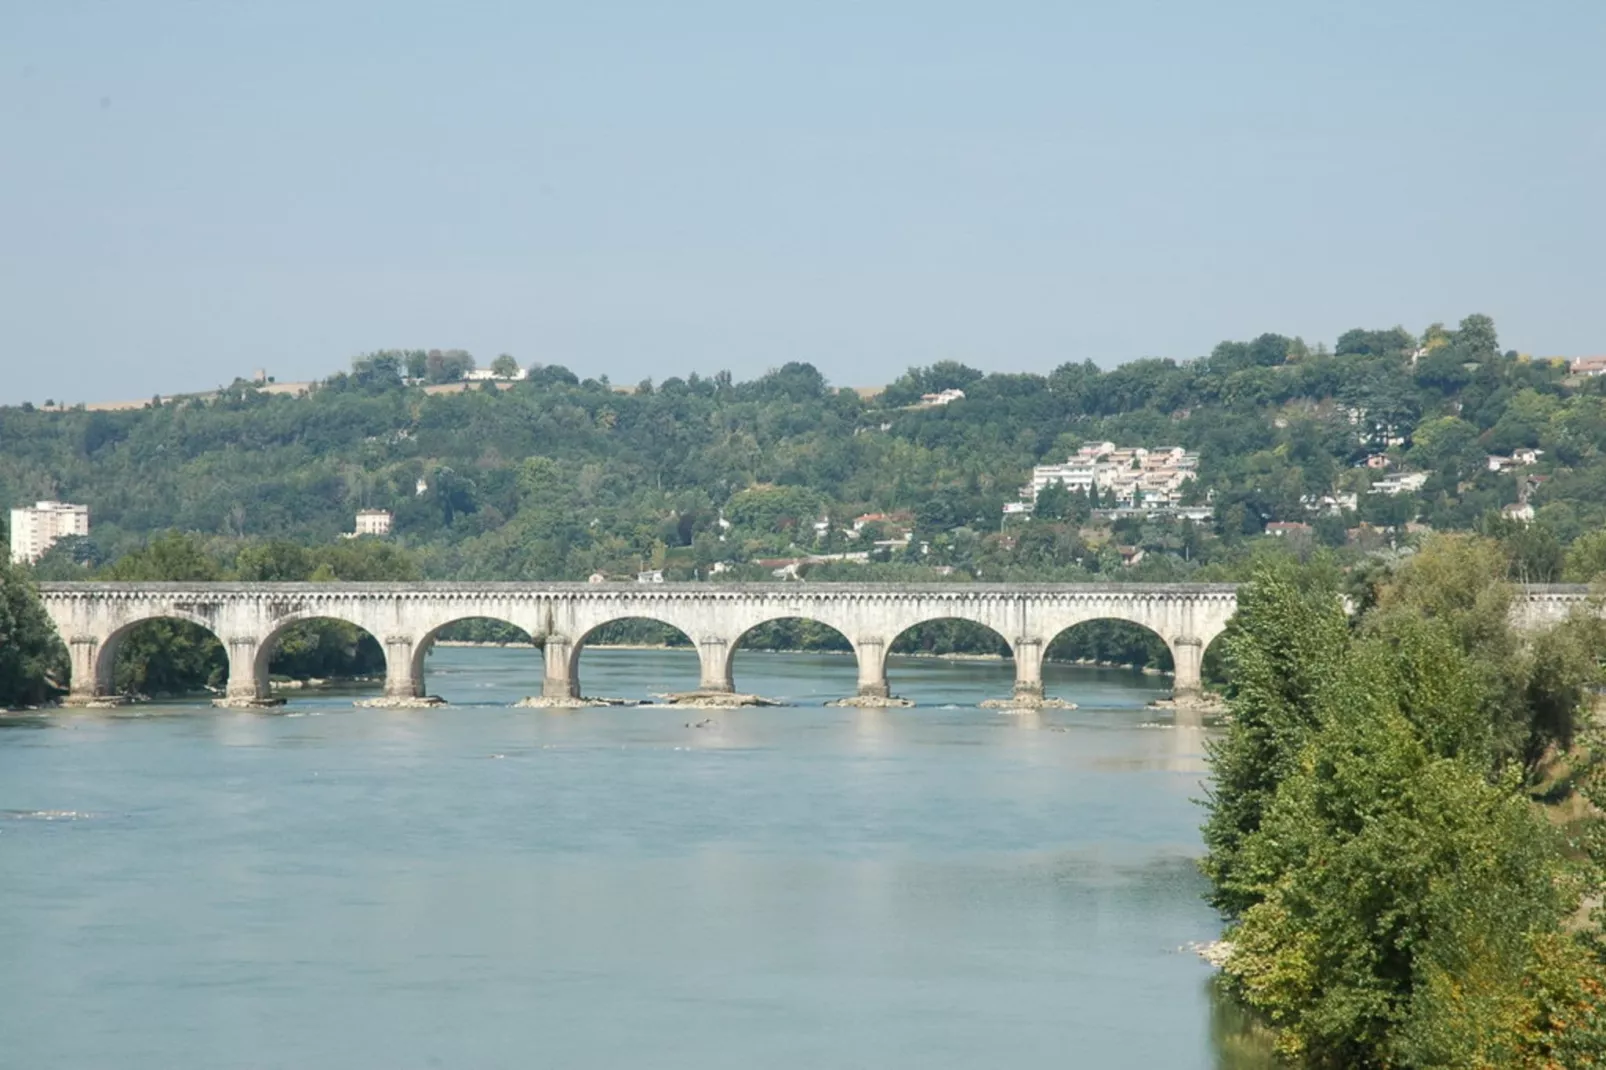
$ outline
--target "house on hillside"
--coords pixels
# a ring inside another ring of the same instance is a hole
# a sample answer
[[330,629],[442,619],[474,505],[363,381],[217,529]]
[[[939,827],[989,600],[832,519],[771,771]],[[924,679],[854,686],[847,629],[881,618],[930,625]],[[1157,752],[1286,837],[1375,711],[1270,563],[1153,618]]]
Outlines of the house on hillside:
[[393,516],[388,510],[366,509],[355,513],[354,532],[343,533],[343,538],[356,538],[365,536],[386,537],[392,532]]
[[1501,472],[1516,468],[1536,465],[1544,450],[1528,448],[1521,448],[1513,451],[1511,456],[1489,455],[1487,461],[1488,470],[1492,472]]
[[1534,519],[1535,513],[1533,506],[1524,500],[1504,506],[1501,511],[1504,518],[1525,523],[1530,522]]
[[1387,476],[1374,482],[1367,493],[1393,495],[1420,490],[1427,480],[1429,474],[1418,472],[1402,472]]

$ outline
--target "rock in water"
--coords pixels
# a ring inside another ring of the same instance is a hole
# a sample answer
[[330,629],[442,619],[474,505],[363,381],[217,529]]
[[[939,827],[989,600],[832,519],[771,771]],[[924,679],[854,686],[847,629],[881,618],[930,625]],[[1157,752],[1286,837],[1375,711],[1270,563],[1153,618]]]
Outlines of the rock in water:
[[911,700],[897,696],[857,695],[832,701],[825,703],[829,707],[872,708],[903,708],[912,707],[916,704]]

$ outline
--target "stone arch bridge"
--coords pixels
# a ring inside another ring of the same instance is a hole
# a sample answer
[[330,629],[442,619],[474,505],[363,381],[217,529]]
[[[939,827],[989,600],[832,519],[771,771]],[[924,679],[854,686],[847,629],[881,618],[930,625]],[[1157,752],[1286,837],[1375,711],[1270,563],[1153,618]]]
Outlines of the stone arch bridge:
[[682,585],[477,583],[436,582],[399,584],[241,583],[41,583],[40,597],[72,656],[69,704],[88,704],[111,696],[113,666],[120,641],[136,624],[159,619],[191,621],[218,636],[229,656],[227,700],[247,704],[268,697],[267,665],[283,630],[300,621],[331,618],[361,627],[382,643],[387,661],[385,697],[400,700],[424,696],[423,660],[435,636],[448,624],[485,617],[517,626],[545,647],[543,694],[552,699],[579,695],[578,656],[588,636],[604,624],[629,619],[649,619],[676,628],[693,641],[699,655],[701,690],[733,691],[732,658],[746,632],[766,622],[802,617],[834,628],[849,640],[858,662],[858,691],[862,696],[887,697],[886,658],[897,636],[917,624],[953,618],[989,627],[1005,640],[1014,657],[1017,695],[1026,698],[1042,694],[1041,664],[1046,647],[1061,631],[1080,623],[1111,618],[1149,627],[1170,647],[1176,668],[1175,689],[1182,697],[1198,692],[1203,650],[1224,628],[1236,608],[1235,585],[882,585],[836,584]]
[[[886,654],[899,634],[921,623],[955,619],[987,626],[1004,639],[1014,658],[1016,696],[1026,702],[1042,696],[1042,660],[1047,647],[1062,631],[1090,620],[1122,620],[1153,630],[1167,645],[1173,656],[1175,697],[1185,703],[1200,691],[1203,653],[1236,612],[1235,584],[877,585],[861,584],[647,585],[627,584],[430,582],[426,583],[42,583],[41,600],[69,650],[72,674],[68,704],[85,705],[110,698],[118,644],[133,626],[152,620],[185,620],[217,635],[228,654],[227,702],[248,705],[268,698],[268,664],[282,631],[301,620],[332,619],[359,626],[380,641],[387,661],[385,696],[399,703],[425,696],[423,662],[435,636],[451,623],[483,617],[521,628],[544,647],[543,695],[553,699],[579,696],[578,657],[588,636],[604,624],[629,619],[650,619],[678,629],[692,641],[699,655],[701,690],[732,692],[732,658],[747,631],[770,621],[801,618],[833,627],[849,640],[857,660],[860,696],[887,697]],[[1584,587],[1527,587],[1514,610],[1521,623],[1536,626],[1562,617],[1589,594]]]

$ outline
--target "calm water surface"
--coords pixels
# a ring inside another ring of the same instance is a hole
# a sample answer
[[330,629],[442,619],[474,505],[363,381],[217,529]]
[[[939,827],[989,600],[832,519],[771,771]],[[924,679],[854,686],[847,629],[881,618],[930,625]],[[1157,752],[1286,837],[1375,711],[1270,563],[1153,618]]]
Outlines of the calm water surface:
[[[429,659],[429,686],[454,707],[405,712],[352,709],[349,695],[292,699],[283,713],[239,713],[189,703],[8,722],[0,736],[0,1066],[121,1068],[722,1067],[1230,1067],[1213,1042],[1207,968],[1180,946],[1217,934],[1196,869],[1203,734],[1143,708],[1167,684],[1128,673],[1048,667],[1050,690],[1083,708],[1024,717],[975,708],[977,700],[1008,694],[1012,671],[1002,664],[893,659],[893,686],[919,708],[868,712],[819,705],[854,688],[851,657],[743,653],[736,667],[738,688],[798,702],[798,707],[726,711],[620,708],[562,712],[506,708],[540,687],[540,658],[526,650],[440,649]],[[586,693],[638,697],[696,683],[696,655],[683,651],[589,650],[582,661]]]

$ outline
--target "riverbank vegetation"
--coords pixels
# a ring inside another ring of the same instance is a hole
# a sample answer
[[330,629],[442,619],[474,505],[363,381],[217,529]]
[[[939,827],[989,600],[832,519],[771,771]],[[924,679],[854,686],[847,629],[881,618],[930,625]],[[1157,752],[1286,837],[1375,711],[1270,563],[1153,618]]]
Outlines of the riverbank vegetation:
[[1509,548],[1492,539],[1440,536],[1394,566],[1349,577],[1360,614],[1348,620],[1338,602],[1343,578],[1330,568],[1267,567],[1240,591],[1240,609],[1226,649],[1231,725],[1212,751],[1213,781],[1204,833],[1213,901],[1229,920],[1228,983],[1275,1029],[1283,1054],[1311,1067],[1593,1067],[1606,1060],[1606,946],[1601,941],[1603,784],[1589,715],[1606,642],[1600,621],[1587,612],[1531,637],[1510,627]]
[[0,710],[37,706],[52,699],[67,676],[67,653],[40,603],[28,575],[5,560],[0,560]]

